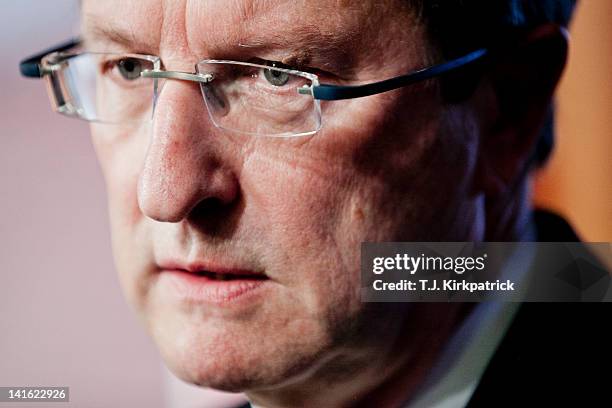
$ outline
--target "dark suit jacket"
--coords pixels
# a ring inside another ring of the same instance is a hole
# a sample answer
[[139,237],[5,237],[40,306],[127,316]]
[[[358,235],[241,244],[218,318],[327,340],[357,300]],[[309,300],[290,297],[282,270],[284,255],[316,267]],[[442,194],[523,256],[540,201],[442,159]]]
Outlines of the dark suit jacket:
[[[612,407],[612,331],[607,327],[612,325],[612,303],[522,303],[501,343],[489,363],[469,403],[467,408],[494,407]],[[546,211],[536,211],[534,215],[538,242],[569,242],[580,241],[573,230],[562,218]],[[248,404],[239,408],[249,408]]]
[[[469,404],[468,408],[509,406],[516,407],[530,406],[555,407],[612,407],[612,331],[609,327],[612,323],[612,303],[522,303],[507,332],[487,367]],[[548,212],[536,211],[535,216],[538,241],[555,242],[565,242],[578,241],[578,237],[567,223],[559,217]]]

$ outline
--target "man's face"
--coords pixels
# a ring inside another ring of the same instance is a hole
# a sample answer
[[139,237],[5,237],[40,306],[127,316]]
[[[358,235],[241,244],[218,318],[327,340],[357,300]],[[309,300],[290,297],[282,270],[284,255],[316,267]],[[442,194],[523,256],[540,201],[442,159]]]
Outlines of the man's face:
[[[93,139],[107,183],[114,252],[122,286],[173,371],[186,381],[231,390],[270,388],[303,378],[332,361],[359,358],[384,364],[388,356],[372,361],[374,350],[391,350],[392,334],[381,335],[380,329],[396,327],[398,314],[380,304],[374,314],[372,306],[360,301],[360,243],[366,241],[468,240],[476,234],[473,227],[478,205],[469,192],[476,151],[467,113],[459,107],[448,108],[440,100],[435,83],[422,84],[371,97],[322,103],[323,129],[309,137],[277,138],[233,134],[216,128],[210,120],[198,86],[194,82],[167,81],[160,95],[153,123],[137,127],[92,124]],[[84,1],[83,8],[84,35],[96,51],[121,51],[159,55],[166,70],[193,71],[194,63],[205,58],[285,62],[320,75],[320,82],[356,84],[385,79],[428,65],[425,33],[399,2],[299,1],[274,0]],[[230,273],[231,280],[215,281],[221,272]]]

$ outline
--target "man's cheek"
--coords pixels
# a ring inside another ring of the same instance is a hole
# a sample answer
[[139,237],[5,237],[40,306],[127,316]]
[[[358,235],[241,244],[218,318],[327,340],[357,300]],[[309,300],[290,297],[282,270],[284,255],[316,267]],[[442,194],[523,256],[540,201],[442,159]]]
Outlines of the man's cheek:
[[[359,280],[354,280],[353,271],[358,272],[358,243],[354,245],[350,238],[350,234],[346,236],[337,236],[336,228],[343,214],[337,210],[343,207],[329,197],[314,197],[311,193],[309,200],[297,200],[283,211],[279,211],[274,225],[278,226],[274,231],[274,240],[282,250],[276,251],[276,255],[283,254],[283,259],[277,259],[276,265],[282,267],[292,265],[280,279],[292,289],[298,292],[306,310],[316,313],[326,313],[334,302],[346,304],[350,302]],[[341,195],[336,198],[342,202]]]
[[143,220],[144,216],[141,211],[138,202],[138,194],[137,192],[138,174],[132,174],[117,182],[115,194],[115,200],[114,204],[119,215],[118,216],[125,225],[125,227],[134,226]]
[[[115,140],[114,144],[109,141],[110,147],[103,146],[105,164],[103,168],[105,175],[108,194],[110,214],[113,222],[120,222],[124,227],[133,226],[144,218],[138,203],[138,183],[142,169],[147,146],[135,140],[125,140],[119,141]],[[135,139],[139,138],[138,134],[131,136]],[[131,137],[128,135],[120,136],[115,137]]]
[[138,205],[137,190],[138,172],[123,163],[119,160],[115,160],[109,168],[107,179],[108,208],[111,228],[111,238],[115,263],[121,286],[129,301],[139,314],[143,311],[147,290],[148,279],[146,279],[149,262],[148,255],[150,251],[147,230],[149,226]]

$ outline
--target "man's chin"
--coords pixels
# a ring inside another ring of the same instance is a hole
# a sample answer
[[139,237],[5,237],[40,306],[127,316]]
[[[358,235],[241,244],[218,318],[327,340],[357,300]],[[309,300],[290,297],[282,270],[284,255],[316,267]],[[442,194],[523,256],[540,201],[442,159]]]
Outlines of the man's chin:
[[163,355],[163,359],[167,366],[174,375],[183,381],[191,384],[227,392],[243,392],[250,390],[276,388],[295,376],[301,369],[278,359],[273,359],[267,363],[249,363],[232,356],[215,357],[211,355],[204,355],[190,358],[184,355],[179,357]]
[[185,335],[168,338],[155,338],[158,348],[165,363],[172,373],[185,382],[226,392],[242,392],[249,390],[274,388],[301,375],[320,360],[322,350],[312,344],[293,347],[283,344],[273,344],[278,336],[273,336],[266,341],[266,336],[250,336],[248,332],[241,335],[217,332],[206,336]]
[[249,387],[258,380],[250,374],[251,369],[241,358],[233,352],[233,356],[221,352],[218,347],[211,346],[208,341],[203,341],[195,346],[186,346],[185,342],[170,344],[157,344],[165,364],[174,375],[183,381],[192,384],[216,389],[229,392],[240,392]]
[[247,390],[261,387],[261,380],[247,377],[245,372],[238,369],[232,369],[230,372],[221,370],[210,370],[206,368],[196,370],[176,364],[170,361],[165,361],[167,366],[174,375],[181,380],[187,383],[226,392],[237,393],[243,392]]

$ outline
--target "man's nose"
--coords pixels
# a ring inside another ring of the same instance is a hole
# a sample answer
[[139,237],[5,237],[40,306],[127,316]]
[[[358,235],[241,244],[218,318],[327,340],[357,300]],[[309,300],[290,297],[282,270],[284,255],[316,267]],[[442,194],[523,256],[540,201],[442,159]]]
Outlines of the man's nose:
[[238,182],[227,161],[223,156],[225,150],[221,144],[222,140],[211,137],[212,126],[197,83],[167,80],[158,98],[152,127],[150,143],[139,179],[138,190],[138,201],[140,209],[145,216],[158,221],[167,222],[178,222],[186,218],[195,207],[207,200],[228,204],[234,201],[239,191]]

